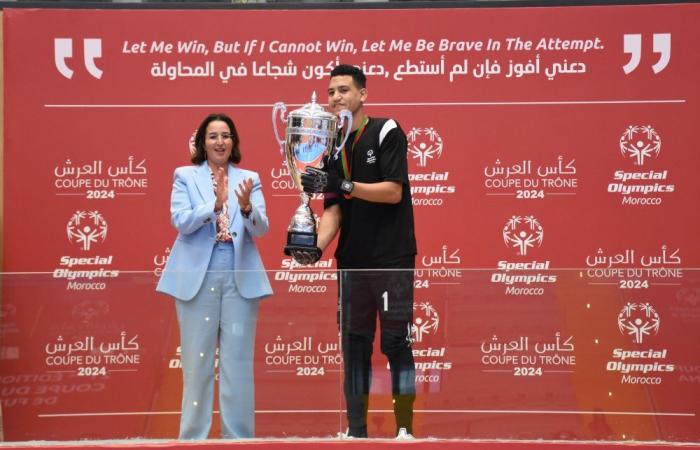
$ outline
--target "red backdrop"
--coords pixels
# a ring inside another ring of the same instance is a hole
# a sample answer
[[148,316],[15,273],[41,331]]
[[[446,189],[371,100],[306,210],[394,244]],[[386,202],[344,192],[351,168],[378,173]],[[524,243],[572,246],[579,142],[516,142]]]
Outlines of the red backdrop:
[[[335,313],[336,282],[331,250],[312,271],[298,270],[281,252],[289,220],[299,201],[272,134],[271,105],[284,100],[291,110],[308,101],[315,90],[323,102],[329,69],[340,61],[363,67],[368,74],[368,114],[395,118],[407,133],[418,245],[415,324],[417,375],[416,434],[420,436],[486,438],[700,440],[699,276],[697,155],[694,135],[700,97],[697,83],[700,5],[469,9],[275,10],[5,10],[4,258],[0,384],[6,440],[176,437],[181,387],[177,329],[172,301],[153,291],[174,236],[168,213],[172,170],[188,163],[188,139],[207,112],[223,111],[234,117],[242,138],[243,167],[260,173],[271,222],[271,232],[258,242],[276,294],[261,307],[256,350],[257,435],[262,436],[328,436],[344,428]],[[369,433],[388,437],[393,431],[388,373],[377,349]]]

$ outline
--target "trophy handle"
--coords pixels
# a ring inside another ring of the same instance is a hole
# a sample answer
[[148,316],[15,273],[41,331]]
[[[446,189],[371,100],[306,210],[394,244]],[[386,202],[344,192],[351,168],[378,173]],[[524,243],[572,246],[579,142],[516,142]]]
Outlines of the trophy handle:
[[345,128],[344,138],[339,146],[335,147],[334,158],[336,160],[340,151],[344,146],[347,140],[350,132],[352,128],[353,121],[352,114],[348,109],[342,109],[339,114],[339,123],[338,128],[340,129]]
[[280,149],[280,153],[284,156],[284,150],[285,140],[281,139],[278,132],[278,128],[276,119],[278,110],[280,113],[280,119],[283,123],[287,123],[286,113],[287,109],[285,104],[282,102],[277,102],[274,106],[272,112],[272,121],[273,129],[275,137]]

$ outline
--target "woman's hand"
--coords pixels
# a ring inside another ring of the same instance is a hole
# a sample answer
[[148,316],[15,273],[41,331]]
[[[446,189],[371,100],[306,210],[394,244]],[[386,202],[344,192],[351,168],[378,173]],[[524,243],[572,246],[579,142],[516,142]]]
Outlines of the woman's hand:
[[253,180],[250,178],[246,179],[238,185],[238,189],[235,191],[238,200],[239,206],[242,211],[249,211],[251,206],[250,201],[250,197],[253,187]]
[[220,211],[223,207],[223,205],[227,203],[228,199],[228,180],[227,169],[220,167],[218,167],[215,174],[216,189],[215,190],[216,199],[215,204],[215,211]]

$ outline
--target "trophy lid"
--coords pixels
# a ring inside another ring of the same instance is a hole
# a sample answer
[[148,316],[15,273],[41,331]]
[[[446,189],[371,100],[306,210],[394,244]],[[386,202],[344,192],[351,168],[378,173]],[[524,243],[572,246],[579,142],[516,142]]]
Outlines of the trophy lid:
[[311,98],[311,102],[306,104],[300,108],[290,112],[287,117],[304,118],[312,118],[331,119],[335,119],[336,116],[324,110],[323,107],[316,102],[316,94],[314,90]]

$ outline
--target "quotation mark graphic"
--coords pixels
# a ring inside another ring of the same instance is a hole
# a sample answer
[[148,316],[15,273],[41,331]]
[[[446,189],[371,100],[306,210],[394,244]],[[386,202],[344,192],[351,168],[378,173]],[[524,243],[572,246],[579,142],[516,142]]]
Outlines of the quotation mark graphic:
[[[660,54],[659,60],[651,67],[656,75],[666,68],[670,60],[671,54],[671,33],[653,33],[653,52]],[[631,55],[628,63],[623,68],[625,74],[629,74],[637,68],[641,60],[642,42],[642,34],[624,34],[624,52]]]
[[[73,39],[69,38],[56,38],[54,41],[54,50],[55,64],[58,71],[66,78],[71,79],[73,75],[74,71],[67,66],[66,61],[67,58],[72,58],[73,54]],[[95,64],[95,59],[102,57],[102,39],[87,38],[83,39],[84,55],[84,64],[89,74],[98,79],[101,78],[103,71],[98,68]]]

